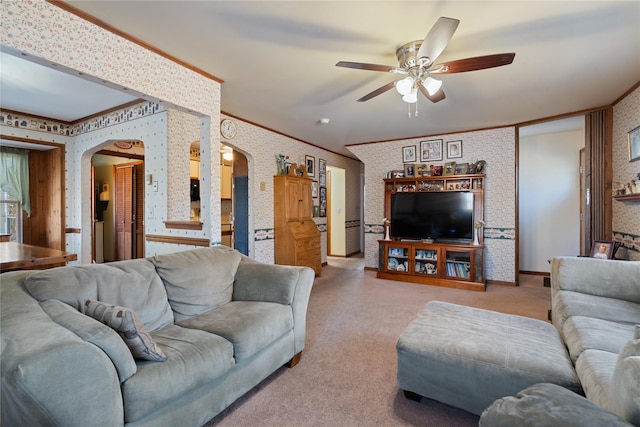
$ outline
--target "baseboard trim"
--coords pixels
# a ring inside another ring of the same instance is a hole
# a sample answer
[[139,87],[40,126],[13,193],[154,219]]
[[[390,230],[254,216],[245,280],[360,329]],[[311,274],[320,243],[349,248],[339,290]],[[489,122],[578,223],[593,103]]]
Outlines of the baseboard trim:
[[519,273],[520,274],[534,275],[541,276],[547,276],[551,273],[546,272],[534,271],[520,270]]
[[519,285],[514,282],[503,281],[493,280],[486,280],[486,284],[489,285],[489,284],[494,285],[507,286],[511,286],[515,287]]

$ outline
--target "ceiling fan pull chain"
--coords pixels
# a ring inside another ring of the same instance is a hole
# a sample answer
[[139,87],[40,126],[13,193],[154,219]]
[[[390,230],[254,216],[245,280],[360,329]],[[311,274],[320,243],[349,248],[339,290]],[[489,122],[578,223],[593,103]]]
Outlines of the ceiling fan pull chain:
[[415,107],[415,117],[418,117],[418,104],[416,100]]
[[412,115],[411,114],[411,104],[409,103],[407,103],[408,107],[408,116],[410,119]]

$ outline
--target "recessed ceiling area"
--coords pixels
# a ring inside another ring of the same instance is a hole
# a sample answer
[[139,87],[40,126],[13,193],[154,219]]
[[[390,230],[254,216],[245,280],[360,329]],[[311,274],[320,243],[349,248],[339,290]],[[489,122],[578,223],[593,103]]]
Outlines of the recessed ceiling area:
[[133,101],[138,98],[129,94],[117,91],[106,86],[83,79],[76,75],[72,75],[4,52],[0,52],[0,64],[2,68],[0,82],[0,100],[2,108],[67,122],[71,122],[112,108]]

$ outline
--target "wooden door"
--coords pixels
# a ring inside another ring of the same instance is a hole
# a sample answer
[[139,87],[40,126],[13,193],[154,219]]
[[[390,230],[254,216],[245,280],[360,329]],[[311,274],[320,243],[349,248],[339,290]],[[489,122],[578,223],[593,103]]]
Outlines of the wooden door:
[[135,188],[134,181],[134,166],[130,165],[128,166],[115,166],[115,216],[116,248],[116,260],[127,260],[133,258],[134,233],[134,222],[133,189]]
[[313,211],[312,188],[312,181],[301,181],[299,189],[300,193],[299,213],[299,217],[302,218],[309,219],[313,217]]

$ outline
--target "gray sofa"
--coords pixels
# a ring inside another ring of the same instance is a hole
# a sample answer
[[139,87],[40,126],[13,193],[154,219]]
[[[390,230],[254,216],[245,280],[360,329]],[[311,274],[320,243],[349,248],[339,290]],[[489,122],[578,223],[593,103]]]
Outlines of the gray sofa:
[[284,364],[296,364],[305,344],[306,311],[314,277],[310,268],[262,264],[224,246],[186,251],[143,259],[30,272],[11,272],[0,275],[1,395],[1,423],[3,427],[48,425],[73,426],[201,426]]
[[562,388],[548,384],[537,384],[522,391],[517,395],[499,399],[483,412],[480,419],[480,426],[490,427],[519,425],[554,426],[566,426],[633,425],[640,426],[640,326],[640,262],[621,261],[574,257],[561,257],[553,260],[551,275],[552,320],[567,348],[586,398]]

